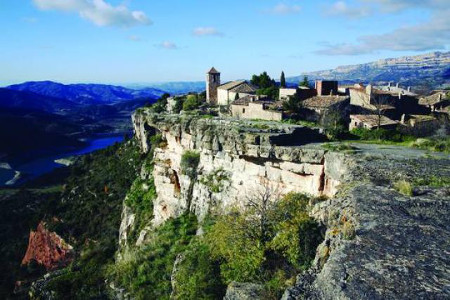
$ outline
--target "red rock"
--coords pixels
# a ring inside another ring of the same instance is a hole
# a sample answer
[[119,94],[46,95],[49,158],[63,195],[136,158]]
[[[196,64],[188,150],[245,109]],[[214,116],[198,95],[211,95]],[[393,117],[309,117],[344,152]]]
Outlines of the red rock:
[[22,261],[22,265],[28,265],[33,259],[39,264],[44,266],[48,270],[53,270],[58,268],[67,266],[73,259],[73,248],[68,244],[58,235],[54,232],[50,232],[46,227],[46,223],[41,221],[38,226],[36,231],[31,231],[27,251]]

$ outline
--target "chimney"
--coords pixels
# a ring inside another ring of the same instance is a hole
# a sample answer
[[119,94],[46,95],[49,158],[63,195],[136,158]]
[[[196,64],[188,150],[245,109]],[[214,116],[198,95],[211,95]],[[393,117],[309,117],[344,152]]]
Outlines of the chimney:
[[[392,87],[391,86],[391,82],[388,82],[388,88]],[[389,88],[388,90],[390,90]]]
[[406,115],[404,114],[402,114],[401,119],[400,123],[401,122],[403,125],[405,123],[405,119]]
[[399,83],[396,83],[396,88],[399,88]]
[[408,92],[411,92],[411,86],[408,86],[407,89]]
[[442,99],[442,93],[439,93],[438,100],[441,101]]

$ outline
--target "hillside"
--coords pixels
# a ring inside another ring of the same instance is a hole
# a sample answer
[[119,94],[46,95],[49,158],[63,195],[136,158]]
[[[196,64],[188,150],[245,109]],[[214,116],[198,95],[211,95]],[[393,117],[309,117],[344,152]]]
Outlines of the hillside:
[[148,88],[139,90],[130,89],[118,86],[99,84],[71,84],[67,85],[50,81],[38,81],[36,82],[26,82],[21,84],[11,85],[7,87],[7,89],[32,92],[44,96],[69,100],[81,104],[109,104],[142,98],[147,98],[158,99],[164,92],[164,91],[152,88]]
[[[385,83],[391,81],[398,82],[403,85],[416,87],[416,89],[435,89],[444,86],[450,86],[450,52],[435,52],[416,56],[408,56],[397,58],[382,59],[374,62],[363,64],[340,66],[335,69],[326,70],[306,73],[310,80],[319,79],[333,79],[346,82],[362,82]],[[303,75],[292,77],[286,80],[297,83],[303,79]]]
[[76,109],[81,107],[81,105],[67,99],[57,98],[49,96],[45,96],[37,94],[32,92],[26,91],[20,91],[12,90],[4,88],[0,88],[0,109],[18,109],[37,110],[49,113],[62,113],[67,110]]

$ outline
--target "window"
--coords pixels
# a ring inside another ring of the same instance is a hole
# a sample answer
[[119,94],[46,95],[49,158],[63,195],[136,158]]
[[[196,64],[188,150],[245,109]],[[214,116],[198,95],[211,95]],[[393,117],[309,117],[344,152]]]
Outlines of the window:
[[243,108],[242,111],[242,113],[245,113],[245,108]]

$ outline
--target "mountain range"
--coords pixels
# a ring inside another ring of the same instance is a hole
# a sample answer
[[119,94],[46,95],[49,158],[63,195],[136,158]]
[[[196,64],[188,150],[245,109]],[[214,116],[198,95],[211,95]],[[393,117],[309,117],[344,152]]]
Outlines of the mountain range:
[[305,75],[311,80],[320,79],[337,80],[344,83],[365,82],[363,83],[371,82],[377,84],[384,84],[390,81],[397,82],[405,86],[411,86],[419,89],[430,90],[450,86],[450,52],[434,52],[426,54],[414,56],[408,56],[397,58],[382,59],[377,61],[363,64],[340,66],[334,69],[311,72],[298,76],[287,78],[287,82],[296,83],[302,80]]
[[36,82],[27,82],[19,84],[7,86],[6,88],[12,90],[30,92],[43,96],[68,100],[80,104],[112,104],[130,100],[134,100],[142,98],[148,98],[157,99],[166,92],[155,88],[131,89],[119,86],[99,84],[71,84],[67,85],[50,81],[38,81]]
[[148,88],[137,90],[117,86],[93,84],[73,84],[69,85],[48,81],[27,82],[0,89],[0,157],[7,161],[14,159],[33,158],[39,157],[40,153],[48,154],[52,150],[73,147],[81,147],[85,144],[79,141],[100,134],[112,134],[119,135],[130,132],[131,128],[129,120],[132,112],[138,108],[155,101],[166,92],[152,88]]

